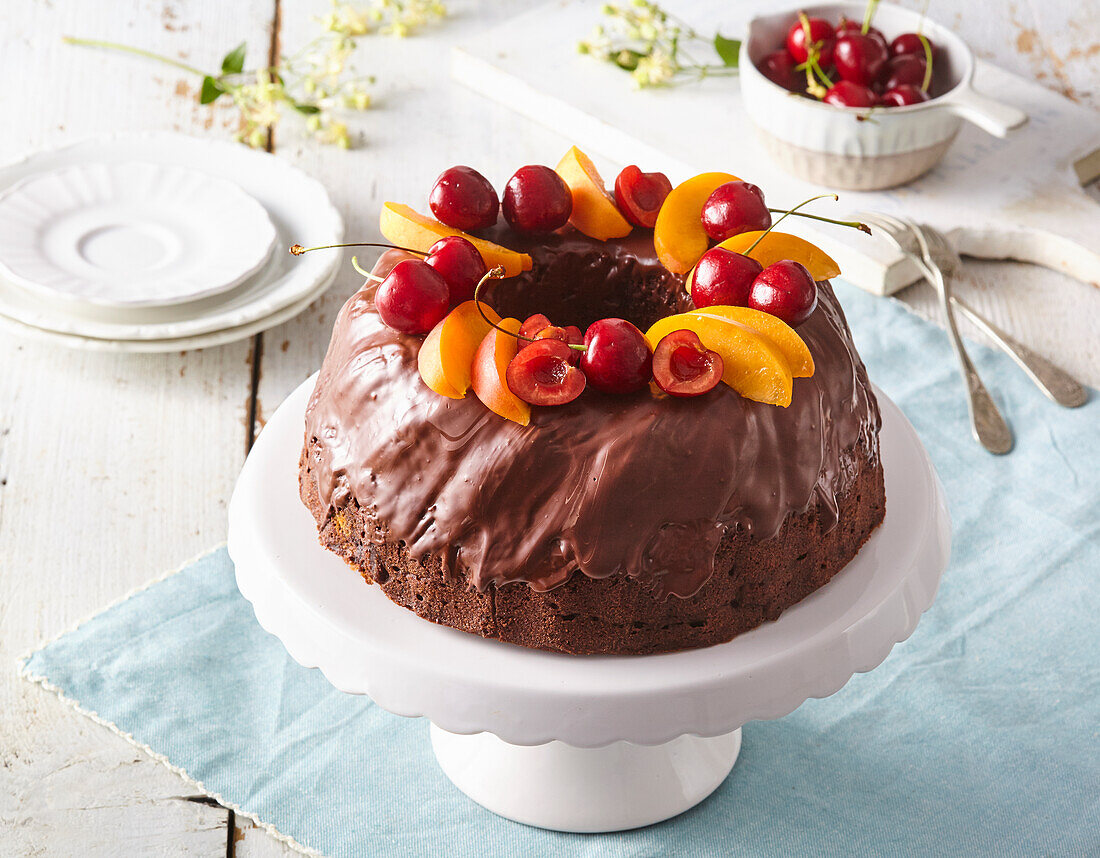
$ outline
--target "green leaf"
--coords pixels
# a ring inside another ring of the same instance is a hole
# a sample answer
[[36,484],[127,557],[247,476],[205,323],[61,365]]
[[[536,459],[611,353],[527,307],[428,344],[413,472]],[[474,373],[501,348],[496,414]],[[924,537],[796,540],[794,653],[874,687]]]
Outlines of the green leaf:
[[244,65],[246,47],[246,43],[243,42],[224,56],[222,63],[222,74],[238,74],[243,71]]
[[294,109],[305,115],[312,115],[320,113],[320,108],[315,105],[303,103],[294,103]]
[[200,97],[200,103],[204,105],[209,104],[216,100],[221,95],[227,91],[220,82],[211,76],[208,75],[204,77]]
[[724,65],[729,68],[738,68],[739,51],[741,46],[741,40],[724,38],[720,33],[716,33],[714,40],[714,47]]

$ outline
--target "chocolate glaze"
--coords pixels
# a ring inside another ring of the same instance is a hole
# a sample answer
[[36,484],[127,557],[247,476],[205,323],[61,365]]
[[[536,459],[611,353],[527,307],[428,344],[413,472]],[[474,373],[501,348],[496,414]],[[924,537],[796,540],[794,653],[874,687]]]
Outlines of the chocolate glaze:
[[[651,582],[657,596],[692,596],[712,574],[715,548],[729,531],[760,540],[774,537],[787,517],[815,505],[835,522],[837,497],[853,480],[857,446],[877,462],[879,411],[834,293],[825,282],[816,312],[798,329],[816,361],[814,377],[795,380],[792,405],[786,409],[746,400],[724,385],[695,399],[656,398],[647,391],[633,396],[608,396],[591,390],[562,408],[533,408],[530,426],[523,427],[490,413],[471,392],[463,401],[438,396],[420,381],[416,361],[420,340],[385,328],[374,309],[370,284],[351,297],[341,311],[306,417],[306,441],[314,440],[314,471],[321,502],[338,509],[353,496],[384,526],[384,538],[404,541],[415,558],[434,555],[479,589],[520,580],[543,592],[564,582],[577,570],[596,579],[623,573]],[[487,297],[503,316],[544,312],[557,324],[580,324],[613,314],[629,318],[643,328],[658,317],[691,307],[680,280],[658,265],[649,233],[603,245],[571,231],[534,242],[498,236],[500,242],[532,253],[535,268],[523,276],[494,284]],[[374,270],[382,276],[406,254],[388,250]]]

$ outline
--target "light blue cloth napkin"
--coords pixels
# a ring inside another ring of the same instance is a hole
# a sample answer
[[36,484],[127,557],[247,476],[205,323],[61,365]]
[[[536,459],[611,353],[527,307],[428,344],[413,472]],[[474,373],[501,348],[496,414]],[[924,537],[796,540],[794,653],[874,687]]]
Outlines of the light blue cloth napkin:
[[945,483],[954,524],[954,553],[936,601],[914,634],[876,670],[856,677],[833,698],[810,701],[782,720],[749,724],[734,773],[707,802],[671,821],[635,832],[593,836],[558,834],[511,823],[480,809],[452,786],[433,761],[425,722],[391,716],[366,699],[337,693],[317,671],[300,668],[256,623],[249,604],[239,597],[225,550],[218,550],[34,653],[25,668],[204,783],[206,789],[326,855],[574,856],[829,855],[1100,855],[1100,402],[1069,412],[1048,402],[1000,355],[970,350],[1017,433],[1017,450],[997,459],[970,439],[961,387],[944,334],[891,302],[842,286],[839,290],[872,378],[905,410],[923,439]]

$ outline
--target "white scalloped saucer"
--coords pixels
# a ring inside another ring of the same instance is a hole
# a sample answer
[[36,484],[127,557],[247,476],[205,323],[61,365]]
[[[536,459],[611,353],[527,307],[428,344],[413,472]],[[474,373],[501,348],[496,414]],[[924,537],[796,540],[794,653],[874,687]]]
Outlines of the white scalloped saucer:
[[318,543],[315,522],[298,497],[297,474],[305,407],[315,382],[311,377],[276,410],[248,457],[230,503],[228,547],[242,594],[252,603],[258,620],[303,666],[318,667],[340,691],[367,694],[391,713],[431,719],[433,748],[443,769],[457,786],[488,809],[520,822],[562,831],[610,831],[642,826],[677,815],[709,795],[729,773],[739,751],[741,726],[751,720],[783,717],[810,697],[825,697],[838,691],[855,673],[874,669],[916,627],[920,614],[930,606],[950,552],[950,522],[939,481],[917,435],[900,410],[879,390],[883,419],[881,441],[887,492],[887,517],[854,560],[828,584],[771,622],[722,645],[684,652],[638,657],[577,657],[525,649],[435,625],[394,604]]
[[61,298],[110,307],[133,307],[173,305],[222,293],[244,282],[264,266],[275,245],[277,232],[265,208],[233,182],[196,169],[142,161],[114,163],[92,162],[35,174],[0,192],[0,271],[12,281],[49,299]]
[[[54,149],[29,153],[25,158],[0,166],[0,194],[24,181],[50,172],[97,164],[109,170],[138,161],[158,169],[184,168],[236,186],[262,209],[276,233],[274,249],[251,275],[234,287],[179,302],[141,305],[103,305],[84,300],[66,300],[16,284],[0,270],[0,325],[23,336],[77,348],[118,352],[162,352],[204,347],[238,339],[287,320],[319,297],[332,283],[342,260],[339,254],[312,254],[293,258],[285,249],[296,242],[309,246],[341,242],[344,226],[323,185],[284,159],[228,141],[198,138],[172,132],[107,133]],[[102,237],[117,239],[121,233],[115,233]]]

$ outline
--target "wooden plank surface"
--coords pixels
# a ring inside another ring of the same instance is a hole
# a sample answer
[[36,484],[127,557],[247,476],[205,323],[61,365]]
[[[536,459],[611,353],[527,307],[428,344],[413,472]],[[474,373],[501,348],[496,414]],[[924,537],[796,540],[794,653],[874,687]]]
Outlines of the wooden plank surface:
[[[140,357],[84,354],[7,338],[0,340],[0,665],[0,755],[0,855],[225,855],[228,840],[239,857],[287,855],[290,849],[222,808],[178,800],[189,792],[185,783],[117,737],[14,675],[14,659],[157,575],[225,538],[225,504],[244,455],[253,371],[251,341],[200,352]],[[0,72],[21,84],[6,88],[7,125],[0,139],[0,161],[97,131],[167,128],[218,136],[230,134],[230,116],[194,104],[195,81],[161,68],[59,45],[66,33],[130,41],[211,67],[242,38],[256,51],[267,45],[276,0],[160,2],[120,0],[106,17],[100,5],[67,0],[8,0],[0,26]],[[360,64],[362,72],[378,74],[377,107],[352,122],[362,136],[352,152],[319,146],[286,127],[279,132],[277,152],[324,181],[347,220],[348,236],[376,240],[379,202],[393,198],[422,207],[435,174],[453,162],[480,168],[498,187],[523,163],[554,163],[570,141],[448,82],[446,57],[449,46],[533,3],[449,2],[451,21],[405,41],[373,39]],[[934,0],[930,12],[949,23],[958,10],[958,28],[984,56],[1023,74],[1035,74],[1100,109],[1100,70],[1096,3],[969,3]],[[961,290],[1000,324],[1096,384],[1100,384],[1100,357],[1095,336],[1100,290],[1003,263],[968,264]],[[264,335],[256,408],[258,427],[286,394],[320,365],[335,312],[359,282],[347,267],[329,294],[295,320]],[[328,0],[281,0],[282,38],[288,51],[308,37],[310,18],[328,11]],[[913,289],[902,296],[919,310],[934,311],[927,289]]]
[[[192,789],[132,746],[15,675],[16,658],[157,575],[224,539],[226,501],[244,455],[251,378],[249,341],[207,351],[148,356],[119,356],[73,352],[7,336],[0,340],[0,744],[0,855],[136,855],[211,856],[226,854],[228,810],[180,800]],[[118,39],[216,68],[223,53],[245,37],[262,50],[267,47],[273,0],[234,3],[194,0],[186,4],[128,0],[104,3],[8,1],[0,18],[0,70],[6,81],[4,134],[0,134],[0,161],[100,132],[170,128],[222,137],[231,129],[232,115],[195,105],[196,81],[165,67],[60,44],[62,34]]]

